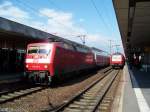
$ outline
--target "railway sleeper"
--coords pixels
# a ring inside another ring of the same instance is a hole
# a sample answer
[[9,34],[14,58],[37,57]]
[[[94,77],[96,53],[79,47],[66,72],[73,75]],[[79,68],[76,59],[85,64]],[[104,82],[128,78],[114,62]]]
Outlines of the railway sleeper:
[[103,102],[102,105],[101,103],[99,107],[98,107],[96,112],[104,112],[108,111],[108,110],[110,107],[110,103],[106,103],[104,104]]
[[82,105],[71,104],[71,106],[70,104],[68,108],[75,109],[84,109],[86,107]]
[[[74,105],[73,104],[68,107],[71,109],[79,109],[83,111],[84,110],[88,110],[91,109],[89,110],[93,109],[93,106],[88,105],[90,106],[87,105],[87,106]],[[71,110],[71,112],[72,112],[72,111]]]
[[97,100],[95,99],[80,99],[81,102],[87,102],[92,101],[93,102],[97,102]]
[[75,101],[74,104],[86,106],[87,105],[93,105],[97,102],[93,103],[95,102],[79,102]]
[[9,93],[8,96],[15,97],[20,96],[20,95],[12,93]]
[[80,105],[84,106],[88,104],[87,102],[80,102],[76,101],[72,104],[79,105]]
[[4,95],[2,95],[1,98],[6,100],[12,98],[12,96]]
[[93,95],[93,92],[87,92],[82,95]]
[[23,95],[25,93],[19,92],[14,92],[14,94]]
[[89,93],[82,95],[84,96],[93,96],[94,94],[95,93],[91,94],[93,93],[87,94]]
[[24,94],[29,93],[27,92],[31,92],[28,90],[20,90],[22,91],[18,91]]
[[1,98],[0,97],[0,102],[2,102],[6,100],[7,99]]
[[89,97],[87,96],[83,96],[80,98],[85,99],[94,99],[94,96]]
[[110,100],[105,100],[105,99],[101,102],[104,103],[110,103],[112,101]]
[[96,93],[91,94],[93,95],[87,95],[89,94],[86,95],[81,96],[84,98],[88,97],[92,97],[96,96]]
[[95,99],[98,95],[96,93],[95,95],[89,96],[83,96],[80,98],[87,99]]
[[107,107],[111,104],[107,103],[104,103],[100,104],[100,107]]
[[96,112],[107,112],[108,109],[107,108],[103,108],[103,109],[96,110]]
[[84,112],[82,110],[78,109],[73,109],[67,108],[63,111],[66,112]]

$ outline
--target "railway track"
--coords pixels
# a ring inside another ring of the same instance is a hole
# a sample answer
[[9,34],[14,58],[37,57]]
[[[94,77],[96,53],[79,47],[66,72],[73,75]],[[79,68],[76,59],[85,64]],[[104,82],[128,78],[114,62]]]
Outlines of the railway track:
[[22,97],[26,96],[30,94],[35,93],[42,90],[46,89],[48,87],[36,87],[38,86],[34,87],[32,86],[29,88],[25,88],[8,91],[5,91],[0,93],[0,104],[5,104],[3,103],[9,102]]
[[111,112],[111,111],[114,107],[113,106],[115,105],[113,105],[117,90],[119,86],[118,86],[120,82],[122,72],[121,69],[113,82],[112,82],[111,86],[110,86],[108,91],[106,93],[104,97],[101,101],[99,106],[97,107],[96,112]]
[[[29,86],[23,87],[23,86],[17,89],[14,89],[10,91],[6,91],[0,92],[0,104],[4,104],[8,102],[14,102],[14,100],[21,98],[22,98],[33,93],[34,93],[47,89],[47,87],[43,86],[45,87],[38,87],[36,86],[35,88],[35,85],[31,85],[33,86]],[[108,67],[104,69],[99,72],[101,74],[100,76],[101,78],[99,80],[101,80],[106,76],[104,75],[111,73],[109,72],[113,72],[112,71],[111,67]],[[92,85],[96,84],[98,81],[98,80],[96,82],[95,80],[95,82],[90,85]],[[89,86],[88,88],[90,88]]]
[[65,112],[95,112],[95,111],[99,112],[100,109],[101,111],[100,104],[103,100],[105,95],[106,95],[110,88],[112,88],[112,84],[114,84],[114,82],[119,73],[119,70],[114,70],[114,71],[107,68],[108,69],[104,69],[103,73],[105,73],[106,74],[102,74],[102,76],[97,80],[92,83],[92,84],[82,91],[78,93],[68,101],[67,101],[62,105],[58,108],[54,110],[50,110],[48,111],[60,112],[64,111]]
[[0,91],[0,96],[10,94],[8,93],[12,93],[16,91],[28,89],[36,86],[32,84],[31,84],[17,83],[16,84],[12,85],[14,84],[7,85],[3,87],[2,88]]

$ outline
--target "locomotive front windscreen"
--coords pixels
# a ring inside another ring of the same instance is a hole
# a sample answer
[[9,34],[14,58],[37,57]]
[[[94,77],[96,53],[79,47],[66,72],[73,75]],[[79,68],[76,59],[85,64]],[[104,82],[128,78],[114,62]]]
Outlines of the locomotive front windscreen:
[[122,61],[122,59],[121,55],[113,55],[112,57],[112,61]]
[[38,54],[36,53],[41,54],[49,54],[50,50],[51,49],[47,46],[31,46],[28,48],[28,52],[26,53],[31,54]]

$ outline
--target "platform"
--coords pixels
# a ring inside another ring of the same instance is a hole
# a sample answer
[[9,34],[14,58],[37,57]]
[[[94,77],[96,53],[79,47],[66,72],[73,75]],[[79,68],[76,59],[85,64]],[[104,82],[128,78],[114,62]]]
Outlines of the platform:
[[7,83],[11,83],[15,82],[20,81],[22,76],[23,76],[23,73],[6,73],[8,74],[4,73],[0,73],[0,84]]
[[122,93],[122,99],[121,104],[123,105],[119,107],[122,108],[118,110],[121,110],[123,112],[150,112],[150,72],[141,71],[135,68],[130,69],[127,65],[124,68],[124,81]]

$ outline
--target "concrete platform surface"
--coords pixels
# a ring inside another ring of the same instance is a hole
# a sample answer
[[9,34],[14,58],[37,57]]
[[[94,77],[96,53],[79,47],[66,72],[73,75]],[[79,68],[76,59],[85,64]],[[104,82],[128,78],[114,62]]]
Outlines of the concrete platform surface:
[[129,69],[127,65],[124,68],[125,81],[124,86],[124,90],[121,92],[123,92],[122,97],[123,97],[122,106],[122,112],[150,112],[150,72],[147,72],[141,71],[135,68],[131,69]]
[[124,85],[125,83],[124,87],[125,85],[124,90],[123,97],[123,101],[122,112],[140,112],[137,101],[136,96],[133,89],[130,77],[129,71],[127,66],[124,67],[125,82]]

